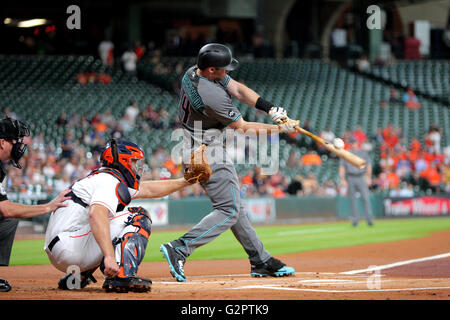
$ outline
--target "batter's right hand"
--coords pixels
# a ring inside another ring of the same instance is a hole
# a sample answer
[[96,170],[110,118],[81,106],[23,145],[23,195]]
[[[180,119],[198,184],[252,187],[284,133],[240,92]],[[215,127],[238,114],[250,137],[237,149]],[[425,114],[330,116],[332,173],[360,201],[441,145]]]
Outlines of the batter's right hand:
[[106,278],[112,278],[117,275],[117,274],[119,271],[119,267],[116,261],[114,256],[106,256],[108,257],[104,257],[104,268],[103,272]]
[[279,129],[281,133],[293,133],[297,131],[297,130],[298,129],[294,128],[300,124],[300,121],[298,120],[292,120],[288,118],[286,119],[288,120],[278,125]]
[[268,113],[273,121],[278,124],[281,124],[286,121],[287,117],[287,112],[284,108],[280,107],[272,107],[269,111]]

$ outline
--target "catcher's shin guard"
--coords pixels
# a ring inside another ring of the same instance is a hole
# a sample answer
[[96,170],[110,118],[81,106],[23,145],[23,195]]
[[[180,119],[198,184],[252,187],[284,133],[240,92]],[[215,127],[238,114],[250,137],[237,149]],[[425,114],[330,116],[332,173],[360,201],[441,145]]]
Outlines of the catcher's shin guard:
[[118,275],[112,279],[107,279],[102,287],[108,291],[125,292],[129,291],[142,292],[150,291],[152,283],[150,279],[145,279],[136,277],[139,265],[144,257],[146,248],[151,231],[151,221],[149,213],[141,207],[128,208],[133,213],[130,217],[124,230],[121,237],[115,241],[115,250],[116,258],[120,265]]

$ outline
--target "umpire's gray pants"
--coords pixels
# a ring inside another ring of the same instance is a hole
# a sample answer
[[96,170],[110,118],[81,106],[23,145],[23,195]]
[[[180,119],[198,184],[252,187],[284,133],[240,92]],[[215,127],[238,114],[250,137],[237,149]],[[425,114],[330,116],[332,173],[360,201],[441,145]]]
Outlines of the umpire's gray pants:
[[271,257],[262,244],[249,220],[247,214],[244,210],[240,198],[240,187],[236,171],[232,164],[214,164],[210,166],[213,171],[209,181],[202,185],[204,188],[212,203],[213,211],[206,216],[196,225],[189,231],[177,240],[172,242],[175,248],[179,250],[185,257],[191,255],[196,248],[208,243],[230,228],[235,236],[247,253],[251,263],[254,264],[265,262]]
[[7,219],[0,217],[0,266],[8,266],[10,258],[12,247],[15,236],[16,231],[18,224],[19,219],[7,218]]
[[367,220],[370,224],[372,221],[372,215],[370,203],[369,198],[369,192],[364,173],[363,175],[351,176],[350,175],[346,177],[348,186],[348,195],[350,199],[352,220],[353,224],[357,224],[360,217],[357,205],[356,193],[359,192],[363,202],[364,212]]

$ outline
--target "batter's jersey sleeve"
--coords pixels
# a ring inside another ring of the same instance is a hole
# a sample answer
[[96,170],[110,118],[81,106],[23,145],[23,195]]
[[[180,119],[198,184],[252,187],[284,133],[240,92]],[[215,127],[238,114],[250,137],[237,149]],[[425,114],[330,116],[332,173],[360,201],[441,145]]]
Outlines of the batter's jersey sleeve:
[[198,86],[198,92],[201,97],[203,102],[205,105],[205,110],[209,116],[214,118],[218,121],[225,126],[227,126],[231,123],[238,120],[242,116],[239,110],[233,105],[231,97],[223,85],[227,84],[226,78],[221,85],[215,84],[205,79],[201,79]]

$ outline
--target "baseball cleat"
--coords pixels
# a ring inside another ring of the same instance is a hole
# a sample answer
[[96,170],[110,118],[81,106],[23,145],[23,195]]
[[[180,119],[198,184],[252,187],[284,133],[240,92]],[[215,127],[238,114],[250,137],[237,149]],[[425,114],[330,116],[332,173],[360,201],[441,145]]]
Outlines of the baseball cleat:
[[291,267],[288,267],[278,259],[271,257],[267,262],[257,265],[251,265],[251,276],[256,277],[268,277],[266,276],[278,277],[291,276],[295,274],[295,269]]
[[171,275],[178,281],[181,282],[185,282],[186,278],[184,274],[184,270],[183,268],[185,263],[185,259],[175,250],[170,242],[160,246],[160,250],[163,254],[164,258],[168,261]]
[[8,282],[8,281],[4,279],[0,279],[0,292],[7,292],[11,290],[11,286]]
[[141,293],[146,292],[151,292],[152,280],[138,277],[133,277],[123,278],[115,277],[110,279],[106,279],[102,287],[106,292],[116,292],[118,293],[137,292]]
[[84,288],[91,283],[96,283],[97,281],[93,275],[93,272],[97,269],[95,268],[96,269],[85,271],[80,273],[80,282],[78,286],[74,282],[74,276],[71,272],[65,275],[59,280],[58,284],[58,288],[62,290],[67,290],[82,289]]

